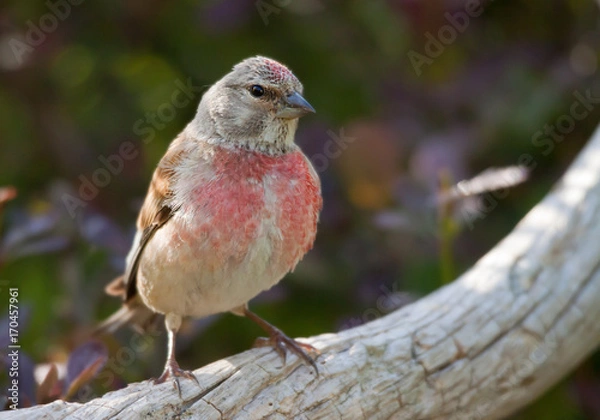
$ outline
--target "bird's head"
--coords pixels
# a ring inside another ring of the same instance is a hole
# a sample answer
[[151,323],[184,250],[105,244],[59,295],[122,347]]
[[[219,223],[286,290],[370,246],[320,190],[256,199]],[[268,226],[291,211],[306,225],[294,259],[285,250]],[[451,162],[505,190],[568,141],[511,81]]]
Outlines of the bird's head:
[[303,86],[293,73],[285,66],[274,60],[260,56],[247,59],[238,64],[226,75],[212,86],[204,95],[199,106],[198,112],[192,124],[198,135],[211,137],[209,141],[220,142],[269,153],[284,153],[292,148],[298,118],[309,113],[315,113],[314,109],[303,97]]

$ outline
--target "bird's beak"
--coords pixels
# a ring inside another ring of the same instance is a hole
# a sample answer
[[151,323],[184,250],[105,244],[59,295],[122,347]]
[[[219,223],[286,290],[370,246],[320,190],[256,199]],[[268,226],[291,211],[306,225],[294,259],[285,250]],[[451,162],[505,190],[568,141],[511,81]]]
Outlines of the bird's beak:
[[276,113],[276,117],[280,118],[291,119],[298,118],[307,114],[316,112],[312,106],[298,93],[294,92],[286,97],[285,102],[285,107]]

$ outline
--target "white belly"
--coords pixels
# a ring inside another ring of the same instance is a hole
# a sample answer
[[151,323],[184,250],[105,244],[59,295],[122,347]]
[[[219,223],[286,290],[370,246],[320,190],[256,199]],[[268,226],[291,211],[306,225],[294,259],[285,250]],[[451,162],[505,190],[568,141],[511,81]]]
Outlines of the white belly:
[[[184,316],[204,317],[216,313],[228,311],[244,304],[261,292],[275,285],[291,268],[278,265],[277,250],[280,233],[272,221],[266,220],[261,223],[262,234],[252,242],[245,252],[235,255],[231,254],[230,247],[225,247],[230,255],[225,255],[217,249],[211,248],[203,237],[189,238],[182,238],[180,234],[182,223],[180,219],[174,218],[159,230],[145,248],[138,274],[138,291],[146,305],[158,313],[173,313]],[[235,232],[229,232],[230,236],[235,239]]]

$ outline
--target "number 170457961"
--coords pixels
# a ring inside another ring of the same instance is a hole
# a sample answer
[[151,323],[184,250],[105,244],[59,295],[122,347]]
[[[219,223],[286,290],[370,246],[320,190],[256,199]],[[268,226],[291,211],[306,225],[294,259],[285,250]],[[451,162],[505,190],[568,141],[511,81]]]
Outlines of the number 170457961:
[[8,313],[9,323],[9,339],[11,345],[18,345],[19,337],[19,333],[18,329],[19,325],[19,309],[18,304],[19,290],[16,288],[9,288],[9,309]]

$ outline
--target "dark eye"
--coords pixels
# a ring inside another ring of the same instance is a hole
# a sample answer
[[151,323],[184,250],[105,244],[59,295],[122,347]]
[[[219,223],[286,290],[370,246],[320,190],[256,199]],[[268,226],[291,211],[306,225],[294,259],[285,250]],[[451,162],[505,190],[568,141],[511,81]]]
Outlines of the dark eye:
[[252,96],[256,97],[260,97],[264,95],[265,91],[265,90],[262,86],[258,85],[252,85],[250,88],[250,92]]

